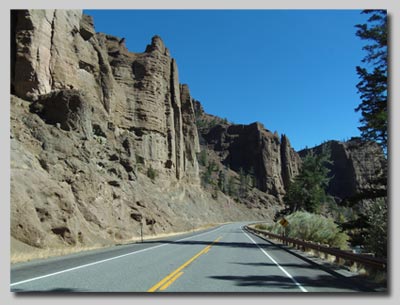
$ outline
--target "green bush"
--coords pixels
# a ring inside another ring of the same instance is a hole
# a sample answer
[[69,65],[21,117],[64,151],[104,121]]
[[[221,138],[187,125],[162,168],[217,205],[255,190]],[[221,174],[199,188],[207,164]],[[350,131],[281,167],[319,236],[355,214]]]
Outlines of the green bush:
[[202,150],[198,156],[198,160],[199,164],[203,166],[207,166],[208,160],[207,152],[206,150]]
[[[288,220],[289,224],[286,228],[286,233],[288,237],[318,243],[327,244],[332,247],[337,247],[341,249],[348,249],[348,244],[349,236],[345,233],[341,232],[339,227],[335,223],[333,219],[329,217],[329,218],[319,215],[301,211],[299,211],[284,217]],[[282,232],[282,226],[277,222],[271,229],[272,233],[279,234]]]
[[154,180],[157,176],[157,171],[150,166],[147,170],[147,176],[152,180]]
[[388,234],[387,229],[388,211],[387,206],[387,202],[386,198],[379,198],[371,202],[367,207],[365,215],[366,215],[368,224],[367,233],[365,243],[365,248],[369,251],[373,252],[378,257],[387,257],[387,236]]

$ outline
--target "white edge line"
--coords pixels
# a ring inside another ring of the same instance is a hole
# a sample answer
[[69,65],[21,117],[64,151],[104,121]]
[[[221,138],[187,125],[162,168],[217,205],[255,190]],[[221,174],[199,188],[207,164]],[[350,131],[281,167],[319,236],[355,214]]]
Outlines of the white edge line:
[[246,233],[245,233],[242,228],[242,232],[258,247],[272,262],[276,264],[279,269],[288,277],[295,283],[295,285],[299,287],[302,291],[303,292],[309,292],[298,282],[297,282],[295,278],[290,274],[282,267],[280,266],[278,262],[277,262],[263,249],[255,242],[253,238],[252,238]]
[[[10,284],[10,287],[29,282],[41,279],[60,274],[87,267],[102,263],[109,261],[136,254],[168,245],[170,244],[164,244],[156,246],[136,251],[110,258],[94,262],[82,265],[67,269],[56,272],[41,276],[13,283]],[[208,234],[221,229],[224,225],[221,226],[211,231],[206,232],[196,235],[188,237],[174,241],[175,242],[177,242]]]

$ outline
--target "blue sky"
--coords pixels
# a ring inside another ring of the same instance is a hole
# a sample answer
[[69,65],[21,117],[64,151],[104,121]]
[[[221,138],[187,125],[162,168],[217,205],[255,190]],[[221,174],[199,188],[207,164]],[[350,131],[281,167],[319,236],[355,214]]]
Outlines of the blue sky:
[[207,112],[225,118],[232,122],[247,124],[258,120],[268,129],[288,136],[292,145],[296,150],[317,145],[326,140],[341,140],[360,135],[358,130],[360,114],[353,111],[360,102],[355,85],[359,82],[354,67],[360,65],[365,53],[361,49],[365,43],[355,36],[355,24],[366,22],[366,17],[357,10],[93,10],[84,12],[94,17],[96,31],[126,38],[127,48],[133,52],[142,52],[155,34],[161,37],[178,63],[180,82],[189,84],[192,97],[200,101]]

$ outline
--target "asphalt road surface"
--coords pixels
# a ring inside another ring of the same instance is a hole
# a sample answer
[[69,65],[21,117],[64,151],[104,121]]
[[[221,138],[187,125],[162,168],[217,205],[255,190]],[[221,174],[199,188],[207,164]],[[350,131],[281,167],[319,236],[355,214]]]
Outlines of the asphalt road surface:
[[257,237],[243,229],[244,223],[231,223],[207,230],[163,239],[93,251],[56,258],[12,265],[10,290],[14,292],[146,292],[150,293],[171,292],[287,292],[303,293],[318,292],[362,292],[371,291],[357,281],[316,264],[304,257]]

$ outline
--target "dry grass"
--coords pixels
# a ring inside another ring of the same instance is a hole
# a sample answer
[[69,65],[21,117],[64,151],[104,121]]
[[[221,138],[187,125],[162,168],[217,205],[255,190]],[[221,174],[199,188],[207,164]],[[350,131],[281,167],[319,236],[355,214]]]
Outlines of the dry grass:
[[29,252],[21,252],[11,253],[10,262],[12,264],[34,260],[40,259],[44,259],[52,257],[57,257],[80,252],[93,250],[110,247],[105,245],[95,245],[93,246],[79,246],[60,248],[55,248],[35,249]]
[[[10,258],[11,264],[26,262],[34,260],[51,258],[52,257],[57,257],[77,253],[94,250],[103,249],[118,245],[125,245],[140,242],[142,238],[138,237],[133,238],[125,240],[115,240],[114,244],[107,245],[101,244],[89,246],[78,246],[58,248],[48,248],[42,249],[30,247],[31,249],[28,251],[12,251]],[[209,224],[187,231],[157,234],[149,236],[144,236],[143,239],[145,241],[174,236],[191,232],[195,232],[213,227],[220,224]]]
[[[176,232],[167,233],[163,233],[151,235],[144,236],[143,239],[144,241],[148,240],[152,240],[162,238],[179,235],[188,233],[193,232],[204,230],[221,224],[208,224],[203,226],[195,228],[192,230]],[[141,240],[140,236],[134,238],[122,241],[118,241],[117,245],[121,245],[133,243],[138,242],[142,241]]]

